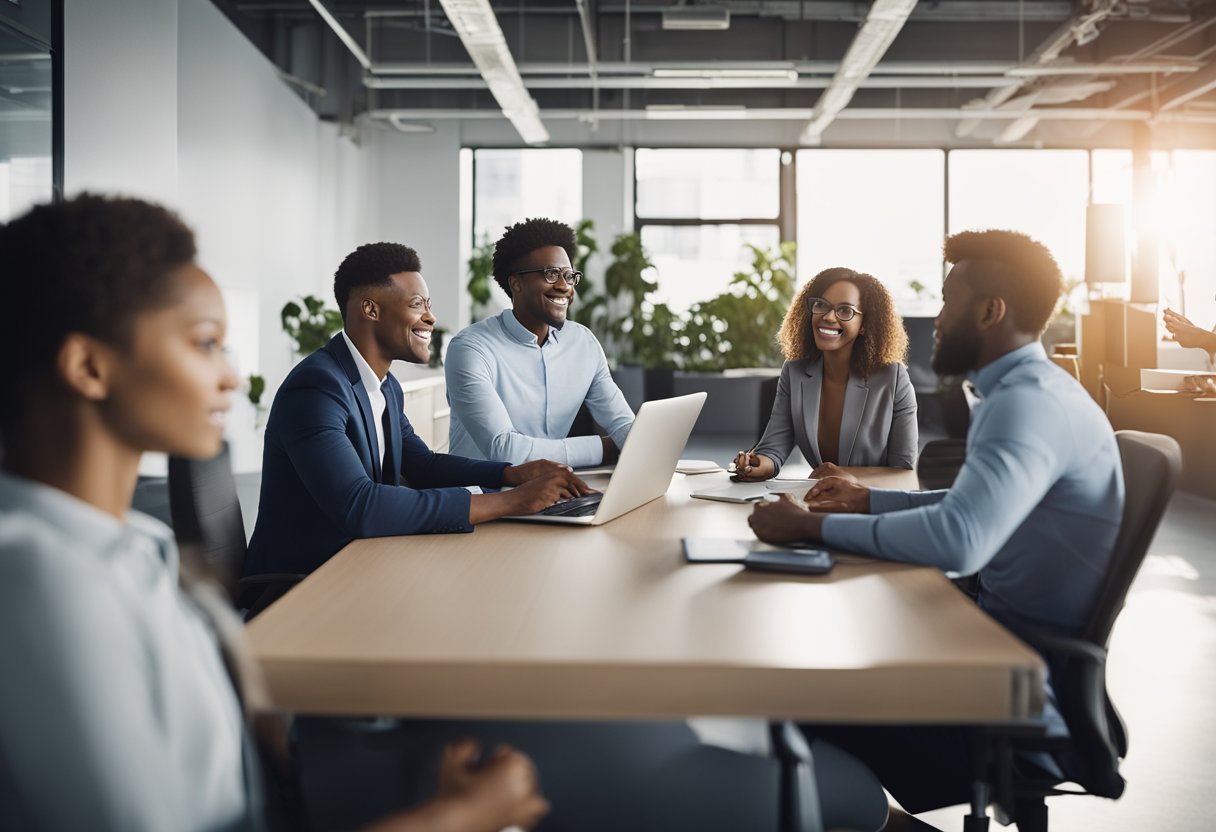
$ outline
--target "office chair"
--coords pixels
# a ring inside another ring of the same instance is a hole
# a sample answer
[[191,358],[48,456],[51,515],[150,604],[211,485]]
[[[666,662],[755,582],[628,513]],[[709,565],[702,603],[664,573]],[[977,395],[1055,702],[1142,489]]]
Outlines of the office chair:
[[965,461],[966,439],[941,439],[928,442],[919,454],[916,465],[917,476],[922,489],[929,490],[946,489],[951,487]]
[[297,574],[269,574],[241,578],[247,551],[243,520],[231,467],[229,447],[226,442],[216,456],[205,461],[170,456],[168,470],[169,502],[175,537],[180,548],[194,547],[225,584],[238,610],[243,610],[247,621],[251,619],[280,597],[305,576]]
[[[1071,638],[1037,632],[1017,632],[1049,665],[1058,702],[1069,731],[1069,738],[1007,738],[996,742],[995,814],[1001,823],[1016,822],[1020,832],[1047,832],[1046,797],[1062,794],[1086,794],[1117,799],[1126,786],[1118,767],[1128,750],[1128,732],[1105,687],[1106,656],[1112,628],[1178,482],[1182,457],[1178,442],[1167,436],[1128,430],[1116,432],[1126,486],[1126,499],[1120,531],[1105,579],[1082,636]],[[1020,751],[1043,751],[1068,754],[1071,779],[1083,788],[1081,792],[1059,789],[1060,780],[1017,758]]]

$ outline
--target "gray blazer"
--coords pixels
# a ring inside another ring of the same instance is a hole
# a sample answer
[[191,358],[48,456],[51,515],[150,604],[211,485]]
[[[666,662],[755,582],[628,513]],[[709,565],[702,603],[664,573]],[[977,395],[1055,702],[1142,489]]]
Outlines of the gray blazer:
[[[851,373],[845,396],[839,445],[841,466],[880,466],[913,469],[917,457],[918,439],[915,395],[905,367],[898,362],[878,369],[867,378]],[[783,367],[770,420],[755,451],[772,459],[779,470],[796,443],[810,464],[815,467],[822,463],[818,442],[818,421],[823,373],[822,357],[785,362]]]

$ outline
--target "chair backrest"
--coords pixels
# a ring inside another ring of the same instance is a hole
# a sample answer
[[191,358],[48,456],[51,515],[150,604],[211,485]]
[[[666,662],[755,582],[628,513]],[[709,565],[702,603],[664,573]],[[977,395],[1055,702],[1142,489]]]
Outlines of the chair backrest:
[[216,569],[230,585],[234,585],[242,573],[247,549],[243,519],[231,466],[229,449],[226,442],[220,452],[209,460],[195,460],[170,456],[168,474],[170,507],[175,535],[179,546],[196,548],[212,568]]
[[1118,431],[1116,435],[1124,473],[1126,496],[1121,526],[1103,583],[1081,639],[1102,650],[1096,651],[1097,660],[1081,660],[1065,651],[1050,660],[1052,676],[1060,707],[1071,737],[1072,778],[1091,794],[1112,798],[1120,796],[1126,784],[1119,772],[1119,762],[1127,753],[1126,730],[1105,688],[1105,651],[1114,622],[1125,603],[1128,590],[1142,563],[1178,481],[1181,468],[1181,452],[1177,442],[1168,436],[1134,431]]
[[1115,433],[1122,461],[1126,492],[1122,522],[1108,570],[1084,635],[1086,639],[1101,647],[1106,648],[1116,618],[1124,605],[1128,590],[1139,569],[1177,485],[1181,470],[1181,451],[1177,442],[1170,436],[1127,430]]

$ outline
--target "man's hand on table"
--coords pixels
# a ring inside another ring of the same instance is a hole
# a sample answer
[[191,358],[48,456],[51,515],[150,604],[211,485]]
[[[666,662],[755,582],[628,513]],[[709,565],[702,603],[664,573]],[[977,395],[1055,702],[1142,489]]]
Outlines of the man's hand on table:
[[503,472],[503,486],[520,486],[533,480],[544,478],[557,478],[566,483],[573,490],[575,496],[582,496],[594,492],[583,480],[573,473],[573,469],[569,466],[548,460],[541,459],[518,465],[508,466]]
[[788,543],[798,541],[816,541],[820,540],[823,515],[809,511],[787,494],[779,494],[776,499],[765,500],[756,504],[748,520],[750,527],[761,541],[772,544]]
[[870,513],[870,489],[862,485],[851,475],[847,478],[833,475],[822,478],[808,491],[805,497],[806,507],[812,511],[832,513]]
[[471,495],[469,521],[473,525],[506,516],[528,514],[540,511],[561,500],[585,496],[596,492],[567,466],[547,460],[537,460],[520,465],[507,467],[503,472],[503,485],[513,487],[502,492]]

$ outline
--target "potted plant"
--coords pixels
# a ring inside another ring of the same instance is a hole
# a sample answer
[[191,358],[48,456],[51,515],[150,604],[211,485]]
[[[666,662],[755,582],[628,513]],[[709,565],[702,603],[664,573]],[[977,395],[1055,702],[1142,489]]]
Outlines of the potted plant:
[[471,322],[476,322],[482,318],[492,297],[493,261],[494,242],[483,236],[474,248],[468,262],[469,277],[466,287],[471,300]]
[[752,255],[752,270],[736,272],[725,292],[710,300],[696,304],[690,309],[680,342],[687,347],[684,365],[688,370],[717,371],[738,368],[779,367],[783,360],[776,337],[795,293],[795,243],[785,241],[776,252],[749,244]]
[[246,378],[247,388],[247,396],[255,410],[255,430],[262,427],[266,409],[262,402],[266,387],[266,382],[264,377],[258,374],[251,374]]
[[614,259],[605,272],[604,313],[606,321],[602,334],[606,349],[616,359],[619,384],[642,399],[662,398],[672,396],[679,351],[678,340],[682,323],[666,304],[653,302],[647,297],[659,287],[646,276],[654,267],[643,247],[640,234],[629,232],[617,236],[610,250]]
[[301,298],[299,304],[291,300],[281,309],[281,322],[283,330],[295,341],[295,352],[300,356],[308,355],[324,346],[343,326],[341,315],[336,309],[326,308],[323,301],[312,295],[306,295]]

